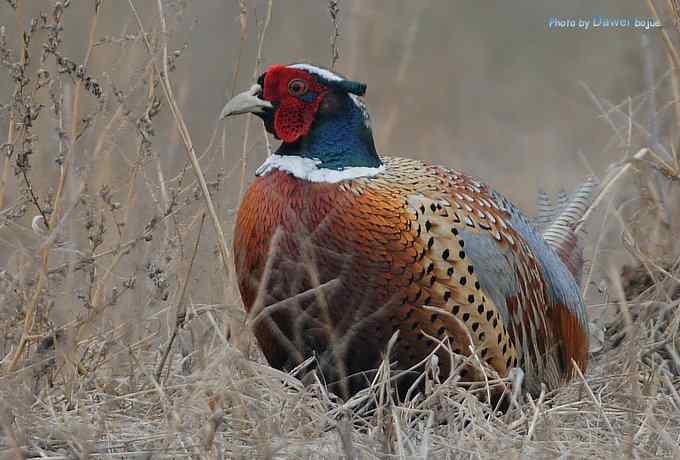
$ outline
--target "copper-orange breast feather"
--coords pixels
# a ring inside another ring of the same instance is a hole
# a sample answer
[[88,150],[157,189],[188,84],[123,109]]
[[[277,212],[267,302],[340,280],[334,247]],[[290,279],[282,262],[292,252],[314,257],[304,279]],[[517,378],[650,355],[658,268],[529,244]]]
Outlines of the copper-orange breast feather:
[[[261,167],[241,203],[234,233],[234,251],[240,291],[258,342],[271,366],[288,371],[314,355],[318,370],[333,389],[346,398],[367,385],[383,359],[387,358],[400,370],[412,369],[402,380],[407,386],[422,369],[415,368],[439,345],[446,344],[453,352],[468,355],[473,351],[503,377],[514,367],[524,370],[526,388],[535,394],[543,384],[552,389],[569,380],[574,372],[572,361],[585,371],[588,342],[586,312],[574,277],[556,250],[567,253],[577,239],[569,222],[562,222],[551,243],[514,205],[484,184],[456,170],[430,166],[416,160],[378,156],[374,145],[367,110],[360,97],[366,86],[309,64],[270,67],[253,87],[225,105],[223,115],[254,112],[283,144]],[[436,350],[444,376],[450,372],[446,346]],[[396,331],[398,335],[390,356],[385,357],[387,343]],[[480,376],[471,369],[466,378],[472,380]]]

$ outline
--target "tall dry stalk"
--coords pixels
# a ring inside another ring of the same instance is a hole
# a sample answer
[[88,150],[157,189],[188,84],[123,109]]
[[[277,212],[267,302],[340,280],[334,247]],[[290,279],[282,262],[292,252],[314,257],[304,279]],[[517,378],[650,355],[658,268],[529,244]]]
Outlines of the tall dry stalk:
[[[252,79],[256,79],[261,69],[263,46],[272,16],[273,0],[268,0],[266,14],[262,28],[259,33],[258,45],[254,68],[252,74]],[[240,201],[245,191],[245,184],[247,160],[247,153],[249,141],[250,125],[251,117],[247,117],[244,130],[243,139],[241,158],[241,167],[239,188],[239,192],[238,196]]]
[[[3,209],[5,205],[6,195],[9,178],[9,172],[11,168],[11,158],[8,152],[1,152],[3,155],[3,166],[0,178],[0,209]],[[16,112],[14,107],[11,107],[9,117],[9,124],[7,138],[7,146],[14,146],[16,139]],[[23,30],[22,18],[23,0],[18,0],[15,12],[16,31]],[[25,66],[26,51],[22,51],[20,61],[20,66]],[[23,49],[24,43],[21,39],[21,35],[17,34],[20,40],[19,47]]]
[[[83,82],[79,79],[76,83],[72,101],[73,113],[69,147],[65,153],[60,169],[60,174],[55,195],[51,204],[52,210],[48,227],[55,236],[58,224],[63,217],[61,212],[63,193],[69,173],[74,150],[77,144],[80,122],[80,101]],[[41,250],[42,265],[34,291],[26,314],[21,338],[7,366],[8,373],[14,371],[33,333],[36,312],[47,278],[48,263],[51,243],[55,240],[53,236]],[[93,51],[98,18],[101,10],[103,0],[95,0],[93,13],[90,19],[88,42],[83,66],[86,68]]]

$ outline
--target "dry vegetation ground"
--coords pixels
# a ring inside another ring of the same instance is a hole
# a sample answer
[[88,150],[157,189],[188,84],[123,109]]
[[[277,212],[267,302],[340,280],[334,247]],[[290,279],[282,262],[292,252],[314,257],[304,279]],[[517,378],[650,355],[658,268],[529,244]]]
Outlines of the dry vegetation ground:
[[[605,171],[594,171],[602,183],[583,234],[590,262],[583,284],[593,323],[591,364],[586,374],[559,392],[533,400],[521,395],[506,414],[495,413],[468,391],[428,381],[426,397],[399,404],[391,400],[386,367],[373,389],[344,404],[325,392],[321,384],[302,386],[296,375],[283,374],[266,366],[249,337],[234,282],[227,240],[231,215],[249,175],[250,135],[265,150],[259,123],[246,124],[244,142],[230,140],[220,125],[201,151],[195,151],[181,108],[186,90],[172,79],[191,45],[172,38],[193,27],[184,14],[187,2],[116,0],[116,8],[126,8],[124,31],[111,36],[100,31],[107,11],[101,1],[42,2],[41,14],[29,15],[25,0],[5,0],[0,6],[0,65],[3,71],[0,114],[7,138],[0,143],[0,454],[7,458],[164,457],[275,458],[530,458],[680,458],[680,211],[680,168],[677,150],[680,118],[679,35],[672,1],[655,3],[667,26],[659,35],[658,61],[645,63],[645,91],[613,104],[586,88],[602,119],[609,125],[611,144],[620,158]],[[254,22],[246,0],[232,26],[240,27],[241,45],[256,31],[256,69],[260,62],[273,4],[265,2]],[[84,34],[74,34],[65,25],[70,14],[87,23]],[[224,187],[232,191],[226,204],[210,205],[208,197],[224,197]],[[64,43],[68,40],[81,46],[82,54],[67,54]],[[369,415],[362,408],[373,401],[378,409]],[[392,119],[378,128],[391,133]],[[239,59],[230,86],[238,82]],[[623,269],[610,260],[627,260]],[[336,36],[329,21],[328,36]]]

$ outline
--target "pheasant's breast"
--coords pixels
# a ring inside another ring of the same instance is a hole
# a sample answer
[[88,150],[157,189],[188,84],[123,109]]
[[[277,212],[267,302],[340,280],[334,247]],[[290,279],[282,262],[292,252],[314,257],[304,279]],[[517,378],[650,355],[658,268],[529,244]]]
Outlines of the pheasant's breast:
[[[425,165],[415,160],[382,157],[385,170],[375,176],[333,183],[312,183],[275,170],[256,179],[245,196],[238,215],[234,243],[239,285],[249,317],[259,319],[253,327],[265,355],[273,366],[290,369],[314,354],[328,380],[349,378],[351,388],[365,386],[383,358],[387,342],[398,330],[398,338],[388,358],[400,369],[411,369],[436,350],[443,373],[450,373],[450,352],[466,355],[473,353],[484,363],[504,377],[512,367],[523,367],[530,389],[544,381],[552,388],[572,375],[571,359],[585,367],[587,343],[580,300],[562,294],[573,287],[555,286],[551,283],[575,283],[563,266],[545,266],[560,263],[558,258],[540,253],[551,249],[539,243],[530,226],[511,204],[483,184],[459,172]],[[476,369],[465,368],[467,380],[482,378]]]

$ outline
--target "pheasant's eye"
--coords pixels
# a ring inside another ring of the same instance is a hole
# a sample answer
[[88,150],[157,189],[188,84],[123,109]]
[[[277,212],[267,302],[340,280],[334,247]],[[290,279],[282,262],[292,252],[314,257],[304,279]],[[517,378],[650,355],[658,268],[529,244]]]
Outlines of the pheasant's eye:
[[294,79],[289,82],[288,87],[288,91],[290,95],[298,97],[303,95],[307,93],[308,89],[308,85],[304,80],[300,79]]

